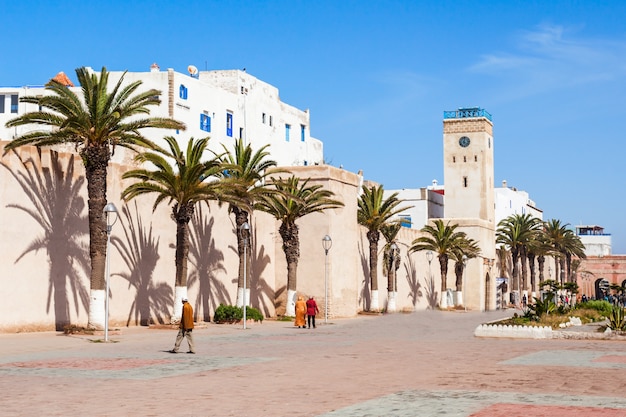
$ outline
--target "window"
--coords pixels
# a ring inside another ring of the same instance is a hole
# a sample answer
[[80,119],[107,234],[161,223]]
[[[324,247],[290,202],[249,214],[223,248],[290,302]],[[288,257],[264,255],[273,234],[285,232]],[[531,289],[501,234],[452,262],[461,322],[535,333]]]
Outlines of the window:
[[265,124],[266,124],[266,113],[262,113],[262,123]]
[[273,116],[270,115],[269,120],[269,125],[272,126],[273,126]]
[[179,97],[182,99],[186,100],[188,97],[188,91],[187,87],[182,84],[181,84],[179,88]]
[[456,161],[456,157],[454,155],[453,157],[453,163],[457,162]]
[[10,110],[11,113],[18,113],[18,95],[11,95],[11,99]]
[[0,95],[0,114],[4,113],[5,111],[5,95]]
[[290,130],[291,126],[288,124],[286,124],[285,127],[285,137],[286,141],[290,142]]
[[202,131],[211,132],[211,117],[206,114],[200,114],[200,128]]
[[463,179],[463,185],[465,188],[468,187],[468,180],[467,176],[464,176]]
[[467,159],[465,155],[463,158],[464,162],[467,162]]
[[474,161],[477,162],[477,157],[475,154],[474,159]]
[[231,112],[227,112],[226,119],[226,133],[228,137],[232,137],[233,135],[232,129],[233,119],[233,115]]
[[301,141],[304,142],[305,140],[306,127],[305,125],[301,125]]
[[244,137],[244,129],[240,127],[239,130],[239,138],[243,139]]
[[304,160],[303,163],[304,166],[308,166],[308,161]]

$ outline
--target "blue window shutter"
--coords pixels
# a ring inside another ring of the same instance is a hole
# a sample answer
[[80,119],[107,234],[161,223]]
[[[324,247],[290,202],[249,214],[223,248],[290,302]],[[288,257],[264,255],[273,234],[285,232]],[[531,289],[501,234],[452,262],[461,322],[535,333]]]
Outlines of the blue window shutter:
[[287,142],[290,141],[290,127],[292,127],[288,124],[286,124],[285,127],[285,138]]
[[200,114],[200,129],[204,131],[209,132],[211,131],[211,119],[208,115],[204,114]]
[[232,137],[233,133],[232,134],[233,115],[232,113],[228,112],[227,111],[226,124],[226,133],[228,137]]
[[181,84],[179,88],[179,97],[186,100],[187,98],[187,93],[188,91],[186,87],[182,84]]

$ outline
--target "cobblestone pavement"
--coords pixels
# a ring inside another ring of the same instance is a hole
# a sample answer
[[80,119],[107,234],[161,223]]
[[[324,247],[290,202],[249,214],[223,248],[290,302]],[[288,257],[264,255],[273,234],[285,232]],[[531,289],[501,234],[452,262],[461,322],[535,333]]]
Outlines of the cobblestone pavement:
[[[513,312],[427,312],[361,317],[319,323],[317,329],[298,329],[288,322],[266,321],[262,324],[252,323],[244,330],[242,326],[208,324],[193,331],[197,354],[170,354],[176,335],[176,329],[127,328],[110,332],[110,343],[100,343],[102,336],[66,336],[53,332],[21,334],[0,334],[0,416],[12,416],[290,416],[354,417],[359,416],[558,417],[626,417],[626,342],[589,340],[535,340],[474,338],[473,331],[478,324],[509,316]],[[184,340],[180,352],[187,347]]]

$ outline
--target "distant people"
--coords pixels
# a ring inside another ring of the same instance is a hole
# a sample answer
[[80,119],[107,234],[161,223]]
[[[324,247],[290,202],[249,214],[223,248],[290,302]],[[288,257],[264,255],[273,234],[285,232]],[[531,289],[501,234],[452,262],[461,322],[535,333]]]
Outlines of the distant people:
[[188,302],[188,300],[185,296],[182,300],[183,306],[179,329],[176,340],[175,345],[173,349],[168,352],[173,353],[178,353],[179,348],[183,338],[186,336],[189,348],[189,351],[186,353],[195,354],[192,331],[194,327],[193,314],[193,310],[192,306]]
[[306,310],[308,321],[308,327],[310,330],[311,326],[312,325],[314,329],[315,327],[316,329],[315,318],[316,315],[319,311],[316,302],[313,296],[310,296],[306,303],[307,310]]
[[522,300],[524,309],[525,308],[527,307],[527,298],[526,294],[524,294]]
[[588,301],[586,294],[583,294],[582,297],[582,301],[583,303]]
[[307,305],[304,300],[303,296],[299,296],[297,301],[295,305],[295,310],[296,316],[294,325],[300,328],[306,328],[306,321]]

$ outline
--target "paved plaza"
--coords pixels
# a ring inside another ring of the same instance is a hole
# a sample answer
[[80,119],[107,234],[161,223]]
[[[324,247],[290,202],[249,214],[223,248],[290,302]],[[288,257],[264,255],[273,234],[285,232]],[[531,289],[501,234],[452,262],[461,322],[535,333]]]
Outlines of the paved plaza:
[[[509,316],[513,310],[487,313],[430,311],[380,316],[362,316],[352,319],[319,320],[318,329],[298,329],[290,322],[265,321],[247,326],[206,324],[194,330],[197,354],[170,354],[176,335],[175,329],[124,328],[110,332],[111,343],[100,343],[102,335],[67,336],[54,332],[0,335],[0,416],[282,416],[355,417],[360,416],[551,417],[626,416],[626,342],[598,340],[539,340],[475,338],[472,333],[478,324]],[[186,352],[187,344],[183,341],[180,352]]]

